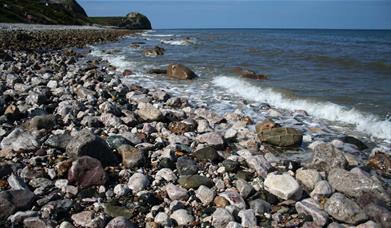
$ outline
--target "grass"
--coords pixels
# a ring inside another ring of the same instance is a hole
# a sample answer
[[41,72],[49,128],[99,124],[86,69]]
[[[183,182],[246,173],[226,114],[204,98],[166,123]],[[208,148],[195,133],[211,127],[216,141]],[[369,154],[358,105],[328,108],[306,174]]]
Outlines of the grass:
[[95,24],[97,24],[107,26],[118,26],[120,23],[123,17],[89,17],[88,19],[90,23]]

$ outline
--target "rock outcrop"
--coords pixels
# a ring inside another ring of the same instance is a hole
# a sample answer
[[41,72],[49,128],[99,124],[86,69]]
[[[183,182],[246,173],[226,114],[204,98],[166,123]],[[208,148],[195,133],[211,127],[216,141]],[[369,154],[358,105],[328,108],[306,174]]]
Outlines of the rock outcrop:
[[144,15],[140,13],[136,12],[132,12],[128,14],[127,15],[122,21],[119,26],[119,27],[129,29],[137,29],[141,30],[152,29],[151,23],[148,18]]

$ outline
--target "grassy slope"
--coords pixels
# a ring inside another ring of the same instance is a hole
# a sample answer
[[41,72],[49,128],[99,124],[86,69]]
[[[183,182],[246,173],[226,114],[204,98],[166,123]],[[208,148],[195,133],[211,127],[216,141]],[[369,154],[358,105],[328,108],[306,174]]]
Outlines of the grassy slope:
[[123,17],[89,17],[88,19],[92,24],[96,24],[108,26],[118,26],[120,23]]
[[[70,12],[60,5],[52,4],[46,6],[38,0],[0,0],[0,22],[19,23],[28,23],[30,22],[25,16],[25,12],[33,17],[31,23],[55,24],[84,24],[88,23],[88,19],[81,17],[76,17]],[[4,7],[4,4],[8,5],[8,7]]]

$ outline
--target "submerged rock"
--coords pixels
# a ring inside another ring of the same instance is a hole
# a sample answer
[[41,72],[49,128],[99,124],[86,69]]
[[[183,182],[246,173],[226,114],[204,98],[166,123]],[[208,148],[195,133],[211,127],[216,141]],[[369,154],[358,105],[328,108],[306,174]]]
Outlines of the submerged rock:
[[194,72],[185,66],[181,64],[170,64],[167,69],[167,76],[173,78],[177,79],[184,80],[194,79],[198,77]]
[[154,57],[164,55],[165,49],[158,46],[156,46],[153,48],[144,50],[144,55],[148,57]]

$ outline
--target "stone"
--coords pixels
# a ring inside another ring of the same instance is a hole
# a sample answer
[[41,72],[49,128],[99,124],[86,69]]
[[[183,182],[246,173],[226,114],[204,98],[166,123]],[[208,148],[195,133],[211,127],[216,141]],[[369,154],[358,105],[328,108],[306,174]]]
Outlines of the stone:
[[0,178],[2,178],[11,174],[13,170],[12,169],[11,165],[5,162],[0,162]]
[[327,181],[323,180],[324,181],[319,181],[315,186],[313,190],[310,194],[311,198],[316,199],[314,200],[320,201],[322,198],[330,196],[333,192],[333,190],[329,183]]
[[257,134],[259,138],[262,142],[265,142],[275,146],[286,147],[291,147],[300,146],[302,142],[303,134],[294,128],[273,128],[269,129],[266,129]]
[[263,121],[256,124],[255,128],[257,133],[259,134],[260,133],[264,130],[280,127],[281,127],[280,125],[276,123],[273,120],[267,119]]
[[197,163],[193,160],[186,157],[181,157],[177,160],[176,165],[178,172],[179,175],[190,175],[197,174],[198,170],[198,168]]
[[187,190],[184,189],[171,183],[170,183],[165,186],[167,194],[171,200],[187,200],[188,197]]
[[224,208],[229,205],[228,199],[227,201],[224,197],[220,196],[216,196],[214,199],[214,203],[216,206],[216,207],[220,208]]
[[129,191],[128,187],[126,185],[122,184],[118,184],[114,187],[113,191],[116,196],[122,196],[126,195]]
[[296,178],[308,191],[312,191],[314,188],[317,182],[321,181],[322,179],[318,171],[314,169],[305,169],[301,168],[296,171]]
[[256,72],[250,70],[244,69],[243,69],[240,67],[234,67],[232,70],[232,72],[236,74],[241,76],[241,77],[253,79],[258,80],[263,80],[267,78],[266,75],[261,74],[257,74]]
[[228,141],[234,141],[234,140],[236,137],[238,133],[238,131],[232,128],[229,128],[224,134],[224,139]]
[[41,116],[36,116],[31,119],[28,123],[28,127],[31,129],[38,129],[36,130],[44,129],[49,130],[53,128],[55,126],[56,122],[55,117],[52,115],[39,115]]
[[390,200],[386,193],[381,184],[368,177],[360,175],[338,168],[333,168],[329,173],[328,179],[329,183],[335,190],[345,194],[351,197],[359,197],[363,194],[370,192],[377,192],[381,197],[387,201]]
[[355,227],[357,228],[380,228],[382,227],[378,224],[372,221],[367,221],[366,223],[360,224]]
[[241,224],[243,227],[247,227],[251,228],[252,227],[256,227],[257,225],[257,220],[255,216],[255,213],[253,209],[246,209],[248,210],[243,210],[239,211],[238,215],[241,219]]
[[190,214],[189,214],[187,210],[183,209],[180,209],[175,211],[171,214],[170,218],[175,220],[178,226],[182,226],[191,225],[194,220],[194,217]]
[[128,139],[121,135],[110,135],[106,140],[106,141],[108,145],[111,149],[115,149],[118,150],[118,148],[124,145],[132,145],[132,144]]
[[2,150],[3,149],[10,149],[16,152],[20,152],[36,150],[39,146],[39,144],[35,136],[34,137],[31,133],[19,128],[15,128],[9,135],[4,138],[3,139],[0,144]]
[[13,224],[20,224],[22,223],[24,219],[31,217],[36,217],[38,216],[38,212],[36,211],[19,211],[14,214],[10,216],[9,216],[7,220]]
[[168,226],[170,222],[169,219],[168,215],[167,214],[163,212],[160,212],[155,216],[154,221],[154,222],[163,226]]
[[198,77],[194,72],[187,67],[181,64],[169,64],[167,68],[167,76],[173,78],[183,80],[189,80],[194,79]]
[[237,152],[238,154],[239,155],[245,159],[248,166],[249,167],[255,170],[258,175],[264,178],[267,176],[268,172],[271,168],[271,166],[269,162],[261,155],[257,155],[253,156],[248,150],[242,150]]
[[244,180],[243,179],[239,179],[235,181],[235,185],[239,192],[241,196],[245,199],[251,194],[254,190],[253,186],[248,183]]
[[154,121],[159,121],[163,117],[161,111],[153,106],[152,104],[148,103],[139,103],[138,106],[138,110],[137,108],[136,113],[139,117],[145,121],[151,122]]
[[355,138],[351,136],[344,136],[341,140],[345,143],[352,144],[356,146],[361,150],[364,150],[368,148],[368,146],[366,145],[361,141],[356,138]]
[[69,222],[65,221],[60,224],[59,228],[76,228]]
[[219,147],[223,146],[224,142],[223,138],[219,134],[214,132],[209,132],[211,133],[205,133],[200,135],[196,138],[198,142],[202,143],[206,143],[208,145],[212,146]]
[[187,132],[189,132],[193,130],[191,125],[188,124],[184,122],[180,122],[179,121],[175,122],[170,122],[168,126],[168,129],[172,132],[176,134],[182,135]]
[[143,166],[146,160],[144,153],[144,152],[132,146],[124,144],[124,145],[119,146],[118,149],[117,149],[120,154],[122,158],[122,163],[126,168],[130,168]]
[[232,221],[230,222],[229,222],[225,228],[242,228],[242,225],[236,222]]
[[138,227],[134,224],[128,221],[125,217],[119,216],[114,218],[106,225],[106,227],[104,228],[135,228]]
[[144,55],[148,57],[154,57],[162,55],[164,55],[165,49],[161,47],[157,46],[153,47],[155,48],[152,48],[144,50]]
[[27,218],[23,220],[23,227],[28,228],[33,228],[50,227],[44,222],[46,221],[44,221],[38,217],[29,217],[31,218]]
[[103,203],[104,211],[105,213],[111,217],[123,217],[127,219],[129,219],[133,217],[133,211],[134,210],[119,206],[115,206],[109,203],[105,203],[104,205]]
[[329,171],[333,168],[345,168],[347,165],[347,161],[342,151],[338,149],[331,144],[325,143],[320,143],[315,146],[310,164],[311,167],[318,170],[319,171]]
[[150,183],[147,177],[144,175],[140,173],[135,173],[129,178],[128,185],[129,189],[130,189],[135,193],[139,192],[143,190],[149,186],[150,184]]
[[383,227],[388,227],[391,222],[391,214],[390,210],[385,207],[381,206],[371,202],[371,203],[364,205],[364,211],[368,216],[370,218],[378,223]]
[[287,173],[279,174],[272,173],[268,174],[264,182],[265,188],[265,190],[280,198],[287,200],[293,198],[300,198],[301,196],[301,190],[299,185],[297,181],[291,176]]
[[50,135],[48,139],[46,140],[44,144],[47,146],[63,150],[65,150],[68,144],[72,139],[72,136],[66,133],[62,134],[56,135]]
[[163,179],[168,182],[175,182],[177,179],[177,177],[171,169],[167,168],[162,168],[156,173],[155,178],[155,180],[161,180]]
[[244,200],[237,191],[229,190],[226,191],[221,193],[218,195],[224,198],[232,205],[240,209],[244,209],[246,208],[246,204]]
[[229,211],[223,208],[216,208],[216,209],[212,215],[212,226],[218,228],[224,228],[232,221],[234,221],[234,218]]
[[320,227],[323,227],[328,221],[328,215],[325,211],[321,210],[320,205],[312,199],[308,198],[310,199],[305,199],[299,202],[296,202],[295,207],[297,212],[300,214],[311,216],[313,220],[313,223]]
[[119,27],[120,27],[128,29],[152,29],[151,23],[148,18],[144,15],[140,13],[136,12],[132,12],[128,14],[127,14],[125,18],[124,17],[119,25]]
[[103,185],[106,183],[107,177],[105,172],[102,166],[100,161],[94,158],[87,156],[82,156],[72,163],[72,165],[68,172],[68,179],[70,183],[73,183],[82,188],[92,186]]
[[6,190],[8,191],[4,191],[0,192],[0,219],[6,219],[16,211],[21,210],[26,210],[31,208],[34,198],[35,200],[35,195],[29,190]]
[[384,153],[380,151],[376,151],[376,150],[372,152],[369,158],[367,163],[368,165],[369,166],[376,170],[382,175],[386,177],[391,178],[391,155],[389,154]]
[[240,165],[240,163],[236,161],[227,159],[222,162],[223,167],[224,167],[226,172],[233,173],[234,173],[239,169]]
[[29,188],[25,182],[24,182],[22,178],[13,174],[12,174],[7,178],[8,184],[11,188],[11,189],[16,190],[29,190]]
[[199,186],[204,185],[208,187],[213,187],[214,185],[214,183],[208,178],[204,176],[198,175],[193,175],[189,176],[183,176],[178,179],[178,181],[179,185],[187,189],[193,188],[194,189],[198,188]]
[[215,148],[211,146],[207,146],[207,147],[202,148],[195,151],[191,154],[199,161],[205,161],[214,162],[218,161],[220,157],[217,152]]
[[72,157],[75,158],[83,156],[89,156],[98,160],[102,163],[103,166],[113,165],[117,164],[117,160],[115,156],[110,149],[105,141],[100,137],[95,135],[91,132],[86,129],[77,133],[77,135],[72,139],[72,143],[69,143],[66,148],[66,153]]
[[265,212],[266,213],[269,213],[272,209],[272,208],[271,204],[266,201],[265,201],[261,199],[256,199],[249,202],[249,204],[250,208],[254,210],[255,213],[259,216],[263,216]]
[[94,213],[91,211],[82,211],[82,212],[75,214],[72,215],[71,218],[73,222],[76,226],[87,227],[92,227],[94,217]]
[[201,185],[197,190],[196,192],[196,196],[202,203],[205,206],[209,205],[214,199],[216,194],[215,191],[205,186]]
[[334,193],[327,201],[324,206],[326,212],[334,218],[342,222],[355,225],[356,224],[363,221],[367,220],[367,217],[363,210],[352,200],[344,196],[343,194],[339,193]]

